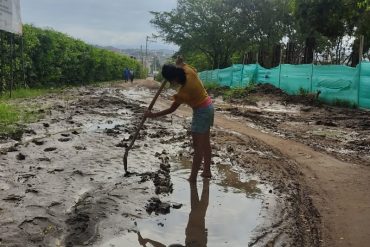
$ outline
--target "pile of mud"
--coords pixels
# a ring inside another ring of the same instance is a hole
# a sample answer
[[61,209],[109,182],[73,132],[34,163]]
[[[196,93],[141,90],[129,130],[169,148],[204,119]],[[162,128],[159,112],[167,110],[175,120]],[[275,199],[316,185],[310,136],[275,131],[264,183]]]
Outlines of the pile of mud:
[[286,96],[287,94],[282,90],[278,88],[273,85],[268,83],[263,83],[265,84],[257,84],[252,92],[252,93],[269,94],[270,94],[278,96]]

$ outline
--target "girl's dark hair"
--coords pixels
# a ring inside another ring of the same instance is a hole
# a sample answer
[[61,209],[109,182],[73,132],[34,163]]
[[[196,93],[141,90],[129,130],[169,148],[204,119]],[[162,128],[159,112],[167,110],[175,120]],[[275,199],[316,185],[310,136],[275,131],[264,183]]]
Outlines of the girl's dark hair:
[[171,82],[174,81],[175,81],[182,85],[185,85],[186,79],[186,77],[184,69],[174,66],[176,65],[168,64],[164,64],[162,68],[162,75],[166,80]]

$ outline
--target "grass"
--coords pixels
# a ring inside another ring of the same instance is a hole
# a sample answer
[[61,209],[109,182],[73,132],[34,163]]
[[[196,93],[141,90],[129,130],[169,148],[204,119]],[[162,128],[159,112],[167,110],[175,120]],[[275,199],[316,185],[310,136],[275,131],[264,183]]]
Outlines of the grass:
[[303,88],[304,87],[300,87],[298,91],[298,94],[301,96],[307,97],[309,95],[309,91],[308,90]]
[[12,95],[11,99],[10,96],[9,92],[3,93],[5,94],[0,95],[0,102],[2,101],[6,101],[12,99],[32,98],[33,98],[44,95],[50,93],[56,93],[61,91],[61,89],[50,88],[46,89],[41,88],[37,89],[30,89],[20,88],[13,91],[12,90]]
[[247,97],[248,93],[247,92],[244,88],[232,88],[226,91],[225,92],[223,96],[224,100],[239,99],[246,97]]
[[16,99],[24,99],[33,98],[44,95],[49,93],[53,93],[60,92],[60,89],[17,89],[12,92],[12,96],[10,99],[9,91],[5,94],[0,95],[0,136],[18,136],[22,134],[23,124],[25,124],[37,121],[42,116],[37,111],[36,106],[28,104],[18,104]]
[[216,82],[208,82],[204,83],[204,85],[207,90],[216,90],[221,88],[221,86]]
[[19,115],[17,110],[15,106],[5,103],[0,103],[0,124],[4,125],[13,124],[19,121],[20,116]]
[[250,83],[244,88],[231,88],[225,91],[223,98],[226,100],[235,99],[239,99],[248,98],[252,92],[256,89],[256,84],[252,83]]
[[17,106],[11,103],[8,103],[0,102],[0,133],[2,134],[11,133],[17,131],[20,127],[21,123],[22,124],[33,122],[38,120],[40,116],[40,114],[36,112],[34,108],[31,106]]
[[217,82],[207,82],[209,83],[205,83],[205,88],[206,88],[208,92],[212,93],[215,97],[222,96],[224,100],[228,101],[234,99],[248,99],[250,98],[250,94],[254,92],[256,89],[256,84],[252,82],[250,83],[245,87],[240,87],[232,88],[224,86],[220,86]]
[[230,102],[237,101],[244,104],[255,105],[258,100],[257,98],[253,96],[253,93],[256,92],[257,83],[251,82],[245,87],[241,87],[231,88],[227,86],[221,86],[216,82],[207,82],[209,83],[205,83],[205,89],[206,87],[208,93],[212,94],[215,97],[222,96],[223,100]]
[[340,99],[336,98],[332,103],[332,105],[336,106],[337,107],[347,108],[351,108],[355,109],[358,108],[357,104],[352,102],[348,100]]

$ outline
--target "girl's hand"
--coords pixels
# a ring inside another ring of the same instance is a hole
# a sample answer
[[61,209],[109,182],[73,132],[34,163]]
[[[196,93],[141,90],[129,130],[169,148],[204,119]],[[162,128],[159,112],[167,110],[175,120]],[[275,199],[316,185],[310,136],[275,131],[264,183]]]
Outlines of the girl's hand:
[[154,114],[150,111],[146,111],[144,114],[145,117],[148,118],[153,118],[154,116]]

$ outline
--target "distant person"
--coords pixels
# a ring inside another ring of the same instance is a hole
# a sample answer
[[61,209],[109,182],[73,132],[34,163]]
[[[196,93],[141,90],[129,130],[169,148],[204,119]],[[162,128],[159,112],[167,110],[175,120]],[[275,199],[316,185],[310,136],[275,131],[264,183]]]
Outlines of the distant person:
[[124,81],[127,82],[128,82],[128,81],[130,77],[130,72],[128,68],[125,68],[124,73]]
[[188,180],[192,182],[196,182],[202,161],[204,161],[203,172],[200,176],[208,178],[212,177],[210,168],[211,160],[210,129],[214,121],[214,109],[213,104],[195,70],[188,65],[184,63],[180,67],[167,64],[162,67],[162,76],[171,83],[177,84],[180,86],[177,93],[173,97],[174,101],[168,109],[155,113],[149,111],[145,113],[145,117],[153,118],[163,116],[174,112],[180,105],[184,103],[190,106],[193,110],[193,115],[191,128],[194,152],[191,174]]
[[134,70],[130,70],[130,80],[132,84],[133,82],[135,74],[134,76]]

